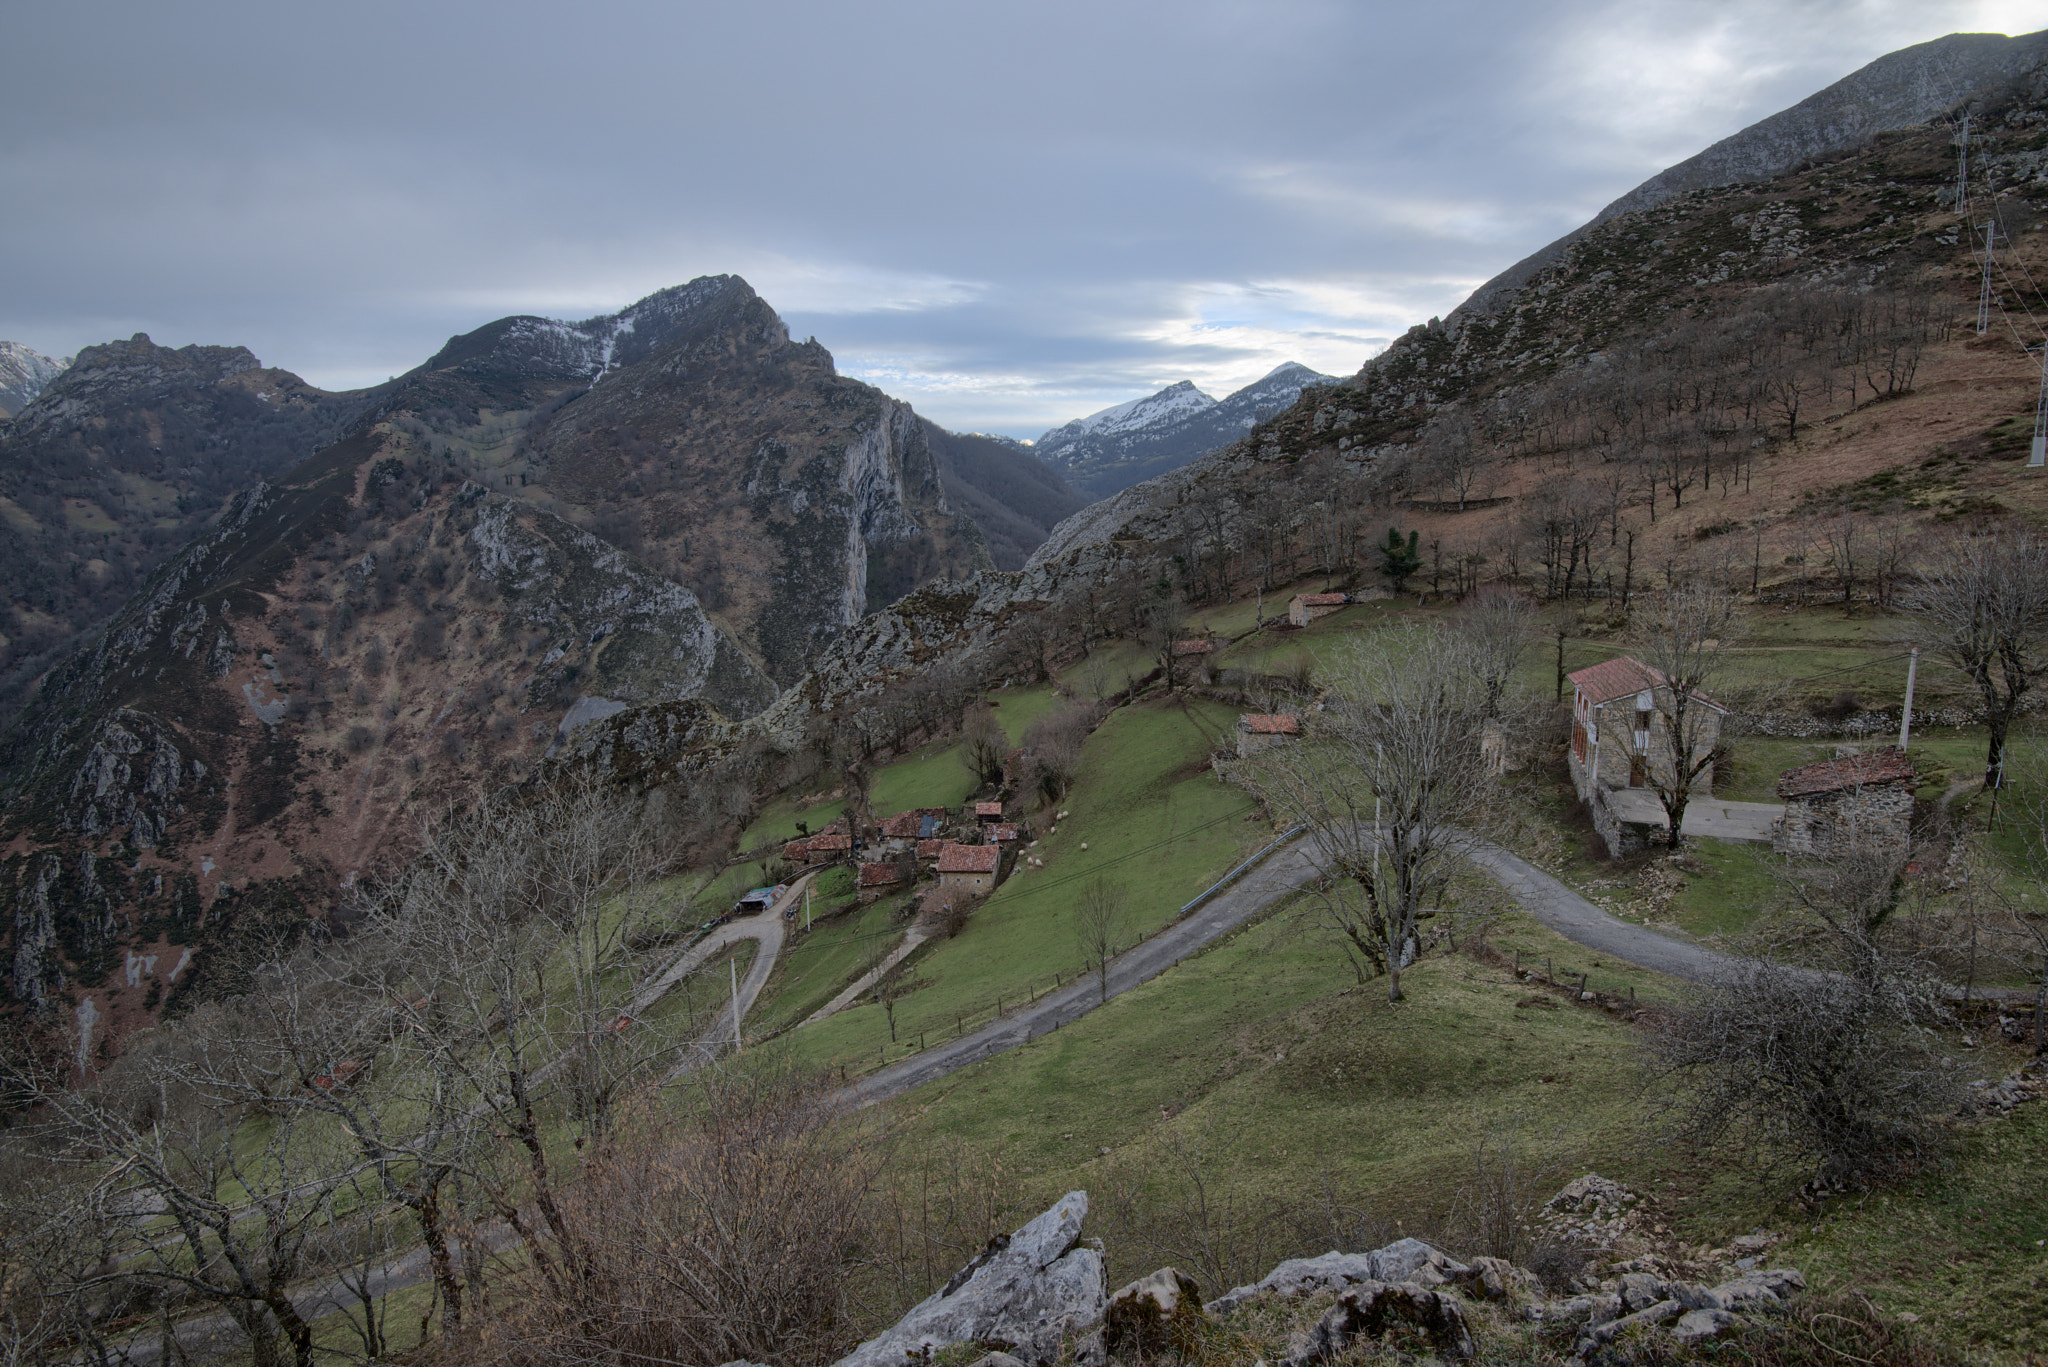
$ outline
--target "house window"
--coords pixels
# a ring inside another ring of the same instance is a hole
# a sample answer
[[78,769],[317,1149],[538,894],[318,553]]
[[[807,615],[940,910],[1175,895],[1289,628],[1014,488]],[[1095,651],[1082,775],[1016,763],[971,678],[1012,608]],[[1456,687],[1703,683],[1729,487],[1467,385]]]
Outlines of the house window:
[[1646,786],[1647,778],[1647,757],[1643,754],[1639,753],[1631,756],[1630,763],[1629,784],[1630,788],[1640,788]]

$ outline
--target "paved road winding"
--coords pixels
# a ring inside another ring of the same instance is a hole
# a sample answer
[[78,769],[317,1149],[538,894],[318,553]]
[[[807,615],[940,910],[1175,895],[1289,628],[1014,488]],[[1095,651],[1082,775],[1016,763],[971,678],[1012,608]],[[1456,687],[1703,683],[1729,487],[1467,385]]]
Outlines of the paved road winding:
[[[1467,851],[1472,861],[1502,883],[1529,914],[1566,937],[1605,955],[1684,979],[1700,981],[1737,962],[1731,957],[1668,938],[1610,915],[1550,875],[1496,845],[1474,841]],[[1319,876],[1312,836],[1302,836],[1196,910],[1114,961],[1108,976],[1108,997],[1127,991],[1249,922],[1273,903]],[[871,1106],[1026,1042],[1081,1017],[1105,1000],[1096,979],[1083,978],[964,1036],[877,1071],[845,1090],[844,1097],[858,1106]]]

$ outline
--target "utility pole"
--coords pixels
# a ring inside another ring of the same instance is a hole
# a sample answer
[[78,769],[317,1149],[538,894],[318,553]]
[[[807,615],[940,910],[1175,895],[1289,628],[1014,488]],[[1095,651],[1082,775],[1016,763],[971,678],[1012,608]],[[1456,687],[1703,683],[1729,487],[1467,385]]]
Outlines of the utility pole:
[[1898,745],[1902,752],[1906,750],[1910,734],[1919,649],[1913,646],[1909,658],[1909,665]]
[[737,998],[737,959],[729,959],[729,974],[731,982],[731,1007],[733,1016],[734,1040],[736,1053],[741,1051],[743,1047],[741,1031],[741,1016]]
[[1981,336],[1988,331],[1992,298],[1992,277],[1996,231],[1996,223],[1994,219],[1984,224],[1985,236],[1980,296],[1976,332]]
[[811,901],[812,893],[815,883],[815,875],[806,883],[804,901],[804,925],[807,932],[811,927]]

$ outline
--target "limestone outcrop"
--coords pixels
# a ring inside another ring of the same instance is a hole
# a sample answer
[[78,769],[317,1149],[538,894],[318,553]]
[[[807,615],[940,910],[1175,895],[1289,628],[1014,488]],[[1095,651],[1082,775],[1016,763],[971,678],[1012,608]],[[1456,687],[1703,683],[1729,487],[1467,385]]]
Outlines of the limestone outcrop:
[[[1773,1236],[1745,1235],[1713,1254],[1739,1272],[1712,1285],[1644,1270],[1645,1258],[1626,1258],[1570,1282],[1579,1293],[1551,1299],[1536,1274],[1505,1259],[1479,1255],[1464,1262],[1422,1240],[1407,1238],[1374,1250],[1286,1260],[1260,1279],[1201,1304],[1195,1280],[1168,1266],[1104,1296],[1102,1250],[1080,1237],[1088,1196],[1077,1190],[1009,1236],[1002,1236],[890,1330],[863,1344],[834,1367],[903,1367],[965,1344],[986,1350],[973,1367],[1046,1367],[1057,1360],[1081,1365],[1149,1360],[1165,1354],[1199,1359],[1211,1343],[1245,1344],[1245,1332],[1271,1337],[1276,1313],[1296,1326],[1270,1360],[1282,1367],[1304,1367],[1339,1359],[1363,1341],[1386,1339],[1450,1364],[1475,1361],[1485,1335],[1534,1334],[1581,1362],[1604,1361],[1626,1341],[1653,1334],[1681,1344],[1758,1331],[1806,1289],[1798,1269],[1754,1266]],[[1633,1193],[1591,1173],[1570,1184],[1550,1203],[1551,1210],[1612,1235],[1615,1217],[1641,1205]]]
[[953,1344],[974,1343],[999,1348],[1032,1367],[1052,1363],[1079,1332],[1101,1321],[1107,1303],[1102,1253],[1081,1241],[1081,1227],[1088,1208],[1087,1194],[1076,1190],[1006,1238],[1002,1238],[939,1291],[915,1307],[892,1328],[838,1361],[835,1367],[894,1367]]

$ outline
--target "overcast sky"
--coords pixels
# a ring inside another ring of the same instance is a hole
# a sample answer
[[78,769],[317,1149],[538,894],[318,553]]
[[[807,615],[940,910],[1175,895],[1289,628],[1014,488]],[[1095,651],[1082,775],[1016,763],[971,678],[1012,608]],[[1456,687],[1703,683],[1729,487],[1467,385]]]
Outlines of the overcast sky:
[[0,335],[54,355],[142,330],[162,344],[235,343],[329,388],[367,384],[419,364],[449,336],[511,312],[582,318],[701,274],[738,272],[850,373],[882,386],[947,426],[1025,435],[1187,377],[1219,396],[1289,359],[1341,373],[1661,168],[1898,48],[1955,31],[2028,32],[2048,23],[2042,0],[1352,0],[1010,0],[653,0],[229,3],[224,0],[10,0],[0,99]]

